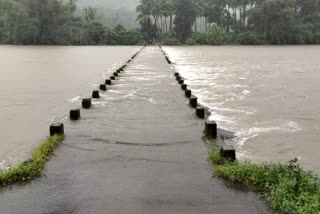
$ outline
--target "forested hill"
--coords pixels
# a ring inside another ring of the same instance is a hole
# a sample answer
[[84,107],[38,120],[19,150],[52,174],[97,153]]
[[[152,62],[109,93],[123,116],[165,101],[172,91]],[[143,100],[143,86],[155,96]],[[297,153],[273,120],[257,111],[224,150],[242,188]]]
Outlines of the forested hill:
[[78,0],[77,2],[78,10],[82,10],[90,6],[97,9],[98,13],[102,20],[105,25],[110,27],[114,27],[118,24],[130,29],[134,28],[138,28],[140,26],[136,20],[137,15],[136,10],[139,0]]
[[115,4],[116,0],[110,1],[106,1],[103,5],[99,5],[99,1],[87,1],[85,5],[82,0],[0,0],[0,44],[29,45],[135,45],[141,42],[144,42],[140,31],[132,28],[137,27],[135,8],[129,12],[128,6],[134,7],[134,5],[127,0],[127,8],[121,9],[119,4],[117,9],[110,7],[105,3],[109,2]]
[[258,0],[244,1],[236,0],[232,1],[228,0],[0,0],[0,44],[18,44],[29,45],[33,44],[46,45],[127,45],[144,44],[148,41],[156,41],[164,45],[194,44],[201,45],[243,44],[248,45],[287,44],[320,44],[320,0]]
[[81,7],[92,6],[94,7],[116,9],[123,9],[135,11],[136,8],[139,2],[139,0],[78,0],[78,6]]

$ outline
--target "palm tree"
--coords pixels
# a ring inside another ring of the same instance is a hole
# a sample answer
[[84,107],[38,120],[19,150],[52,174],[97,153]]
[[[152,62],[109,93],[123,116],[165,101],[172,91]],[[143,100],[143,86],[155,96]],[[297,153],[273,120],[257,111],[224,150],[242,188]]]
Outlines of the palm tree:
[[166,0],[162,0],[161,3],[161,14],[164,18],[163,29],[164,27],[163,32],[168,32],[168,28],[167,19],[170,15],[170,5],[168,1]]
[[172,31],[173,27],[173,19],[175,11],[175,0],[167,0],[167,14],[169,17],[169,23],[170,21],[169,27],[169,31]]
[[140,4],[137,6],[136,10],[138,13],[137,21],[139,21],[139,23],[143,23],[149,20],[150,20],[152,6],[152,2],[149,0],[140,0]]
[[154,35],[154,26],[157,24],[152,22],[153,21],[151,17],[152,15],[152,8],[155,6],[153,5],[154,1],[152,0],[140,0],[140,4],[137,6],[136,10],[138,13],[137,19],[142,27],[142,30],[147,34],[148,38],[148,39],[152,39],[152,38],[157,35]]

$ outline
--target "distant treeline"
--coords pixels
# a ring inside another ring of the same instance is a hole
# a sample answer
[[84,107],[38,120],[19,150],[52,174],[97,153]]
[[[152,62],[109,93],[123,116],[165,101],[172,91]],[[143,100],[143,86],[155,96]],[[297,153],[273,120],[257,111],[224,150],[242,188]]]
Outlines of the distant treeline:
[[76,0],[0,0],[0,44],[33,45],[134,45],[144,42],[140,30],[126,30],[120,24],[114,28],[105,27],[95,8],[88,7],[80,13],[76,9]]
[[320,44],[320,0],[140,0],[140,4],[137,8],[138,16],[138,20],[142,27],[143,32],[150,38],[157,38],[164,44],[235,44]]
[[119,24],[129,29],[138,28],[140,26],[136,19],[137,15],[136,10],[139,0],[77,0],[77,10],[81,11],[89,6],[97,8],[98,13],[102,20],[104,24],[110,27],[114,27]]
[[154,41],[167,45],[192,44],[207,44],[211,45],[232,44],[247,44],[251,45],[268,44],[320,44],[320,0],[141,0],[137,8],[138,15],[137,20],[142,28],[128,30],[120,25],[112,28],[105,26],[106,21],[100,17],[108,17],[103,14],[98,15],[97,10],[89,6],[82,10],[76,10],[76,0],[0,0],[0,44],[43,45],[130,45],[143,44]]

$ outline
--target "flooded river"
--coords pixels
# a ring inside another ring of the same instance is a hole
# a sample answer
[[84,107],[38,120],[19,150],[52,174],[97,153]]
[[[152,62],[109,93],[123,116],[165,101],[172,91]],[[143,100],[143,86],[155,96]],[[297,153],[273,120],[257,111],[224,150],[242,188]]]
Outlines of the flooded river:
[[[30,214],[57,213],[70,213],[85,214],[89,213],[154,214],[206,214],[210,213],[239,214],[246,214],[269,213],[269,208],[258,194],[248,191],[234,188],[225,184],[222,180],[212,178],[212,169],[208,161],[208,147],[202,139],[204,125],[204,121],[196,117],[194,109],[189,107],[180,86],[173,76],[174,72],[157,46],[151,46],[146,48],[135,58],[106,91],[101,93],[101,99],[94,99],[92,108],[87,110],[81,110],[81,120],[74,122],[68,120],[64,121],[66,136],[65,140],[47,165],[45,175],[23,185],[15,185],[0,189],[0,213],[26,213]],[[75,101],[75,105],[80,105],[79,101]]]
[[[251,159],[253,162],[287,160],[298,156],[307,168],[320,172],[320,165],[317,161],[319,145],[320,113],[320,65],[319,61],[320,51],[320,46],[236,47],[229,46],[221,47],[191,46],[193,47],[163,47],[174,63],[173,68],[177,70],[187,79],[187,83],[204,105],[210,107],[212,114],[211,118],[217,121],[220,127],[236,132],[237,138],[230,143],[236,146],[240,160]],[[0,165],[2,169],[27,158],[31,150],[43,140],[48,134],[48,127],[51,122],[65,120],[70,107],[79,106],[81,97],[89,96],[92,90],[141,47],[76,47],[0,46],[0,119],[1,123],[0,134]],[[134,95],[134,91],[128,91],[128,95],[122,99],[129,99]],[[140,124],[132,122],[132,129]],[[149,135],[150,141],[154,135]]]
[[55,47],[25,46],[0,46],[0,119],[1,123],[0,128],[0,169],[16,163],[29,157],[31,150],[38,145],[48,134],[48,127],[51,122],[63,120],[68,114],[69,109],[73,106],[78,105],[81,98],[80,96],[90,96],[92,89],[97,88],[99,83],[109,75],[121,64],[141,47]]
[[204,105],[210,107],[212,114],[211,118],[217,121],[219,126],[235,132],[238,137],[231,142],[237,148],[238,156],[241,160],[249,159],[255,162],[286,160],[296,157],[300,158],[306,168],[320,172],[320,165],[318,161],[320,131],[320,46],[288,46],[266,47],[246,47],[242,46],[234,47],[168,47],[164,48],[175,64],[174,67],[187,79],[187,83]]

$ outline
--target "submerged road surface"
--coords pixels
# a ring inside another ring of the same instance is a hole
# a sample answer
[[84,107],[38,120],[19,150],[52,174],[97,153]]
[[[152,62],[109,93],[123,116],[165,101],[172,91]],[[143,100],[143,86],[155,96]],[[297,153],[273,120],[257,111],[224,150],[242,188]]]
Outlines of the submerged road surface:
[[94,100],[93,108],[89,110],[82,110],[82,118],[79,122],[65,124],[66,128],[66,139],[48,165],[46,174],[28,184],[9,187],[0,189],[0,213],[73,213],[144,214],[235,214],[266,213],[267,209],[265,204],[255,193],[241,191],[231,187],[227,187],[221,180],[211,178],[211,167],[207,160],[207,147],[201,138],[204,125],[202,120],[196,118],[193,109],[189,108],[180,87],[173,76],[173,72],[167,63],[158,47],[147,47],[140,54],[121,75],[119,80],[105,92],[99,100]]

